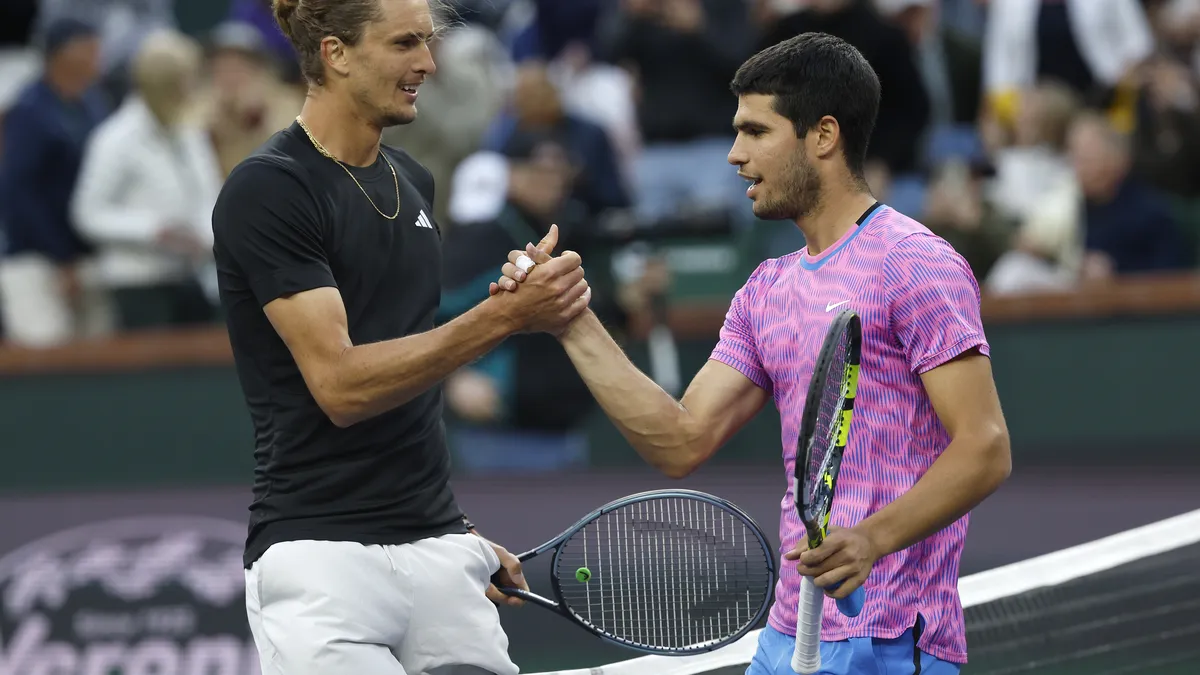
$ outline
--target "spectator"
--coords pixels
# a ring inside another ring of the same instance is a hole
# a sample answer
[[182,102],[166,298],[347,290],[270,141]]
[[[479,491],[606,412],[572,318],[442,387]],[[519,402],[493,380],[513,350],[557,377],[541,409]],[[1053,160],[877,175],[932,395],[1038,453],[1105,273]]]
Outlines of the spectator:
[[149,36],[136,56],[133,69],[134,90],[114,116],[104,122],[88,146],[84,167],[73,203],[73,212],[82,231],[98,247],[104,282],[110,286],[123,330],[204,322],[214,319],[215,279],[211,261],[211,213],[220,188],[220,168],[205,131],[184,123],[200,78],[202,59],[199,47],[189,39],[170,31]]
[[1067,154],[1067,136],[1071,123],[1080,110],[1079,97],[1066,85],[1052,81],[1034,86],[1020,97],[1014,127],[1010,133],[992,124],[992,150],[996,173],[986,197],[1004,217],[1013,219],[1017,225],[1013,249],[1000,258],[986,280],[985,286],[993,293],[1013,293],[1040,290],[1061,290],[1073,286],[1079,275],[1083,252],[1082,198],[1075,168]]
[[248,24],[226,22],[212,33],[209,63],[210,81],[208,90],[195,97],[199,105],[190,113],[195,123],[208,131],[224,176],[275,133],[291,125],[304,103],[304,92],[295,87],[284,83],[279,73],[278,64],[257,29]]
[[1047,192],[1057,190],[1064,183],[1075,183],[1075,170],[1067,155],[1067,133],[1072,121],[1082,107],[1079,98],[1071,89],[1057,82],[1046,82],[1030,88],[1020,99],[1012,132],[994,141],[991,148],[997,172],[990,191],[990,199],[1005,213],[1018,219],[1028,218],[1042,203]]
[[227,21],[239,24],[247,24],[254,27],[259,33],[264,41],[266,49],[273,55],[281,67],[281,75],[286,82],[300,84],[302,80],[299,63],[295,51],[277,24],[272,8],[272,0],[232,0]]
[[502,149],[517,131],[547,133],[558,136],[569,151],[578,174],[572,184],[572,195],[594,215],[616,208],[625,208],[631,205],[617,155],[605,130],[598,125],[565,112],[562,101],[545,64],[539,61],[527,61],[518,67],[515,89],[512,96],[512,109],[499,117],[489,130],[485,147],[492,150]]
[[522,61],[529,59],[553,61],[565,50],[580,44],[592,51],[596,48],[597,23],[608,0],[573,0],[566,2],[559,0],[531,0],[533,11],[531,19],[513,38],[513,51],[515,60]]
[[936,126],[967,124],[973,126],[977,123],[980,105],[982,49],[979,41],[945,20],[946,6],[934,0],[873,0],[877,11],[889,21],[902,29],[915,49],[918,68],[930,100],[930,122]]
[[1090,106],[1108,109],[1119,129],[1126,132],[1133,127],[1132,86],[1134,70],[1151,54],[1154,45],[1146,14],[1138,0],[989,0],[984,59],[984,85],[990,112],[1002,126],[1014,124],[1018,95],[1039,81],[1053,79],[1071,88]]
[[1154,29],[1160,40],[1160,47],[1167,55],[1188,66],[1192,72],[1200,73],[1200,0],[1147,0],[1147,11]]
[[622,0],[617,10],[609,13],[601,23],[603,52],[605,59],[630,69],[637,84],[638,117],[643,147],[634,167],[632,184],[636,211],[641,219],[652,221],[675,215],[683,208],[717,209],[745,214],[751,213],[744,193],[745,183],[725,162],[733,140],[731,121],[736,110],[736,99],[729,94],[729,84],[739,65],[754,52],[754,36],[746,3],[741,0]]
[[1081,197],[1078,184],[1074,179],[1058,182],[1041,191],[1038,208],[1032,209],[1020,221],[1012,240],[1012,247],[997,260],[988,273],[982,284],[985,291],[995,295],[1028,293],[1046,291],[1066,291],[1076,287],[1080,279],[1083,238],[1081,223]]
[[143,38],[155,30],[175,27],[174,0],[40,0],[39,23],[44,26],[59,19],[70,18],[85,21],[98,28],[101,39],[101,77],[111,105],[118,105],[128,90],[130,63]]
[[86,140],[107,113],[97,89],[100,42],[93,26],[68,18],[49,25],[44,38],[44,68],[41,77],[24,88],[9,111],[3,127],[3,153],[0,157],[0,224],[7,238],[7,249],[0,268],[0,304],[9,341],[34,346],[49,346],[106,331],[104,305],[89,282],[86,261],[91,248],[79,235],[69,213],[68,204],[76,184]]
[[1200,199],[1200,117],[1200,93],[1197,88],[1194,74],[1182,63],[1166,55],[1160,55],[1153,58],[1147,66],[1139,104],[1139,113],[1133,139],[1135,172],[1159,189],[1177,198],[1186,199]]
[[1085,256],[1083,270],[1085,279],[1107,278],[1113,275],[1180,269],[1193,263],[1167,204],[1145,181],[1131,174],[1131,152],[1128,137],[1116,131],[1106,119],[1096,114],[1084,113],[1077,118],[1070,131],[1068,144],[1085,202]]
[[894,176],[916,172],[919,168],[921,140],[931,121],[930,99],[922,77],[917,67],[917,51],[902,28],[883,19],[867,0],[813,0],[806,8],[779,18],[766,32],[761,46],[769,46],[805,32],[825,32],[841,38],[859,50],[878,74],[881,85],[881,99],[878,117],[868,148],[866,175],[874,193],[883,197]]
[[567,115],[596,124],[604,129],[616,153],[619,173],[626,185],[632,184],[635,163],[641,151],[641,144],[636,105],[634,98],[635,84],[628,71],[595,58],[595,50],[587,43],[580,41],[568,44],[548,65],[549,75],[556,88]]
[[962,160],[951,160],[940,166],[936,172],[926,201],[923,221],[930,229],[951,244],[968,263],[977,279],[984,279],[997,261],[1010,246],[1014,229],[1013,219],[1005,216],[986,198],[983,187],[985,179],[991,168],[986,166],[972,166]]

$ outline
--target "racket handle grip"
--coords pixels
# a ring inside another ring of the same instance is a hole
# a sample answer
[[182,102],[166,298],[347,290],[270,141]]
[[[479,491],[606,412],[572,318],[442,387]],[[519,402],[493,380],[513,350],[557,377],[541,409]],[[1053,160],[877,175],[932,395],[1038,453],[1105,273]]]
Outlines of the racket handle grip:
[[811,578],[804,575],[801,579],[797,616],[795,648],[791,662],[792,670],[801,675],[811,675],[821,668],[820,644],[820,636],[824,597],[822,590],[815,586]]

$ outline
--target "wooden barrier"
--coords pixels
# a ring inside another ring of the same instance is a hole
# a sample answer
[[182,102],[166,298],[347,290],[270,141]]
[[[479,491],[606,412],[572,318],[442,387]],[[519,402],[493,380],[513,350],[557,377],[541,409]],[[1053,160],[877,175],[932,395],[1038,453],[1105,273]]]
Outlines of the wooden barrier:
[[[101,340],[80,342],[57,348],[40,349],[0,346],[0,376],[61,372],[105,372],[174,367],[232,365],[232,355],[226,331],[223,325],[184,330],[147,331]],[[1200,273],[1142,276],[1091,285],[1076,291],[983,298],[982,312],[986,324],[1057,321],[1062,320],[1122,318],[1200,314]],[[722,325],[729,301],[678,303],[669,310],[669,324],[678,339],[714,339]]]
[[224,325],[191,329],[141,331],[106,339],[82,341],[59,347],[43,349],[33,349],[8,346],[0,347],[0,375],[23,375],[40,373],[69,372],[73,373],[126,371],[168,367],[219,366],[232,365],[232,353]]
[[[986,324],[1041,322],[1064,320],[1120,318],[1144,316],[1166,316],[1184,314],[1200,314],[1200,274],[1190,272],[1183,274],[1144,275],[1112,282],[1098,283],[1070,292],[1051,292],[1006,296],[983,296],[981,311]],[[723,323],[728,304],[693,303],[673,307],[670,312],[670,325],[678,337],[715,337]]]

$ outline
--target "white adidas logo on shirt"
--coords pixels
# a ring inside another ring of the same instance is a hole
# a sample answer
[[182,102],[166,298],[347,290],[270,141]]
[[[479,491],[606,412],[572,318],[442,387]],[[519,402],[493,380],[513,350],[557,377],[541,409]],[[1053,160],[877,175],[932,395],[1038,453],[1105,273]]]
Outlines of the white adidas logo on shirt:
[[434,229],[432,224],[423,210],[420,210],[418,217],[415,223],[416,226],[430,229]]

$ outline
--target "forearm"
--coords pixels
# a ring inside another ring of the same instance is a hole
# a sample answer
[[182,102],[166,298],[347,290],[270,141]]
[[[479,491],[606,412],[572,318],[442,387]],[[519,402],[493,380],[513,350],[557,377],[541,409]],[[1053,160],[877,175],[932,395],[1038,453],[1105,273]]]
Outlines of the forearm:
[[347,426],[378,415],[405,403],[428,390],[456,370],[487,353],[512,332],[509,323],[495,308],[489,299],[451,321],[430,331],[393,340],[348,347],[341,355],[329,390],[334,394],[335,424]]
[[592,312],[588,311],[572,324],[562,338],[564,349],[598,403],[617,428],[647,462],[670,476],[681,477],[691,471],[696,463],[695,458],[707,454],[696,445],[699,440],[695,422],[688,410],[634,365]]
[[1008,436],[1001,431],[974,437],[963,437],[952,442],[918,482],[908,492],[862,522],[860,526],[866,529],[869,537],[879,547],[881,556],[905,549],[948,526],[963,516],[997,489],[1011,471]]

